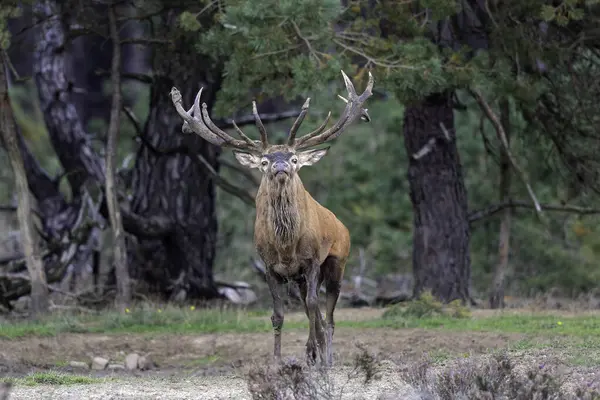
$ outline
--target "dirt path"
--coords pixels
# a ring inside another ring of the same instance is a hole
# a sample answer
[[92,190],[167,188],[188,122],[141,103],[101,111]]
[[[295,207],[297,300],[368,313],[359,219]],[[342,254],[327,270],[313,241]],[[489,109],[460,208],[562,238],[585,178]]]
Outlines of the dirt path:
[[[36,369],[46,369],[67,364],[71,361],[89,362],[93,356],[100,356],[111,360],[122,361],[126,355],[133,352],[144,355],[149,354],[160,369],[180,368],[189,369],[211,367],[241,367],[269,361],[272,350],[272,333],[252,333],[234,334],[223,334],[191,335],[113,335],[65,334],[54,337],[30,337],[18,340],[4,341],[0,349],[0,362],[17,374]],[[524,335],[474,332],[448,332],[420,329],[387,330],[383,329],[359,329],[341,327],[336,329],[334,341],[334,353],[337,365],[351,365],[358,350],[357,345],[361,345],[383,358],[399,362],[418,359],[424,352],[440,357],[461,355],[465,353],[482,354],[519,340]],[[282,334],[282,356],[303,358],[307,335],[305,331],[289,330]]]
[[[98,378],[98,383],[82,385],[40,385],[30,386],[16,385],[10,399],[250,399],[246,377],[249,370],[269,362],[272,349],[272,333],[229,333],[198,335],[131,334],[64,334],[53,337],[31,337],[15,340],[5,340],[0,342],[0,376],[22,376],[36,372],[51,370],[90,376]],[[524,339],[526,335],[483,332],[456,332],[420,329],[362,329],[339,327],[336,331],[334,341],[335,367],[330,374],[332,391],[339,394],[343,387],[343,399],[375,399],[390,392],[390,398],[416,398],[410,387],[400,379],[401,373],[426,353],[443,365],[445,361],[468,355],[483,355]],[[133,352],[151,357],[158,367],[148,371],[90,371],[68,367],[70,361],[88,362],[96,355],[121,363],[126,355]],[[383,361],[379,378],[365,387],[359,378],[348,380],[358,352],[358,343]],[[282,338],[283,356],[302,360],[307,334],[306,330],[284,330]],[[381,310],[365,309],[361,310],[339,310],[337,320],[373,319],[380,315]],[[557,355],[539,350],[535,355],[517,356],[524,361],[546,360]],[[574,381],[588,379],[591,371],[581,369],[571,371]],[[304,314],[297,313],[286,316],[286,320],[304,320]]]
[[[14,400],[63,399],[67,400],[98,399],[140,400],[144,399],[186,400],[197,399],[208,400],[251,399],[247,383],[243,376],[229,375],[222,376],[186,377],[176,377],[157,379],[123,379],[90,385],[57,386],[43,385],[31,387],[16,387],[11,397]],[[331,372],[331,379],[332,385],[322,388],[347,399],[376,399],[383,395],[401,396],[393,398],[405,398],[412,391],[410,387],[401,382],[394,380],[392,375],[385,375],[380,379],[368,385],[357,379],[348,379],[351,368],[339,368]]]

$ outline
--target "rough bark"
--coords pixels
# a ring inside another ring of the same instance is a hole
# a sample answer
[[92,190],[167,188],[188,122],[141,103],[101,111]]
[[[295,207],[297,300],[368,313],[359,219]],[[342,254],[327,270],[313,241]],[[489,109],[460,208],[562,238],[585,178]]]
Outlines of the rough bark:
[[[98,184],[101,195],[104,188],[104,161],[92,146],[90,138],[85,130],[80,116],[77,111],[73,94],[73,86],[67,76],[68,67],[71,57],[66,28],[61,8],[56,1],[43,0],[34,4],[38,35],[34,61],[34,73],[39,95],[40,103],[54,149],[60,161],[69,182],[73,198],[72,203],[81,205],[85,182]],[[129,208],[122,205],[121,211],[124,227],[127,232],[144,237],[161,237],[171,231],[171,221],[159,215],[154,215],[143,218],[131,212]],[[99,231],[95,228],[92,232],[92,242],[77,251],[77,259],[81,259],[81,263],[91,264],[93,259],[89,250],[96,248]],[[101,224],[108,215],[108,208],[105,200],[99,210],[101,215],[92,214],[88,216]]]
[[[202,101],[211,107],[214,102],[214,94],[218,90],[220,73],[208,70],[213,61],[190,50],[192,40],[179,32],[175,44],[169,48],[156,49],[153,56],[155,79],[151,87],[149,116],[144,128],[142,144],[138,152],[133,174],[133,193],[132,210],[141,216],[162,215],[172,221],[175,228],[169,236],[156,240],[139,240],[137,248],[130,253],[138,266],[132,277],[145,282],[152,290],[172,299],[182,299],[186,297],[212,298],[218,296],[212,269],[215,253],[217,225],[215,210],[215,195],[214,180],[198,157],[203,157],[217,172],[219,167],[217,160],[219,149],[195,135],[185,135],[181,133],[182,122],[173,105],[169,95],[172,85],[180,88],[186,104],[191,104],[199,87],[204,86]],[[171,29],[176,26],[174,10],[164,16],[163,26]],[[183,145],[187,149],[186,153],[160,153]]]
[[[511,219],[512,215],[512,209],[508,207],[503,210],[500,224],[498,258],[498,262],[495,268],[489,300],[490,307],[494,309],[505,307],[504,298],[504,282],[509,260]],[[501,202],[510,202],[511,171],[511,165],[507,152],[503,151],[500,154],[500,178],[499,193]],[[500,104],[501,112],[500,118],[505,132],[508,144],[510,144],[510,129],[509,104],[507,99],[503,99]]]
[[92,146],[91,141],[85,130],[72,97],[73,85],[67,76],[70,61],[64,21],[60,16],[60,8],[55,1],[45,0],[37,1],[33,8],[38,30],[38,37],[36,49],[34,53],[34,77],[38,90],[39,99],[45,122],[53,147],[66,173],[74,197],[78,195],[82,189],[85,182],[89,179],[100,183],[104,181],[104,170],[103,159],[97,156]]
[[[99,229],[92,224],[82,222],[89,208],[85,197],[68,203],[58,188],[57,180],[51,179],[38,163],[31,153],[21,134],[16,129],[19,148],[24,162],[24,166],[30,191],[37,201],[37,213],[41,221],[41,235],[45,238],[42,258],[48,285],[63,281],[67,271],[80,271],[85,267],[89,267],[93,270],[97,269],[99,261],[98,252],[96,247],[94,231]],[[0,293],[3,304],[10,305],[9,301],[16,300],[31,293],[31,287],[23,254],[12,260],[2,260],[0,268]],[[2,139],[2,144],[6,149],[6,145]]]
[[3,138],[14,175],[18,199],[17,211],[23,249],[25,254],[26,264],[31,286],[31,311],[33,315],[39,315],[45,313],[48,309],[49,303],[47,282],[45,272],[40,254],[40,250],[37,235],[34,228],[31,199],[29,191],[25,166],[19,147],[8,91],[8,86],[6,72],[6,61],[3,53],[0,57],[0,76],[1,118]]
[[[469,244],[470,236],[468,218],[467,196],[459,156],[457,151],[452,104],[450,93],[442,93],[429,96],[419,103],[406,106],[403,131],[405,147],[409,158],[408,178],[414,215],[413,250],[414,296],[418,297],[424,290],[430,290],[434,296],[442,301],[447,302],[457,299],[464,301],[470,300],[470,263]],[[420,157],[414,156],[422,152],[425,148],[429,149]]]
[[113,49],[111,73],[112,93],[112,101],[106,151],[106,193],[107,203],[113,237],[114,253],[113,251],[115,273],[117,281],[117,303],[123,308],[131,302],[131,291],[127,260],[125,237],[115,181],[116,177],[116,156],[120,124],[120,115],[122,104],[120,71],[121,65],[121,52],[119,42],[119,34],[116,19],[116,5],[108,8],[110,37],[113,44]]
[[64,210],[66,218],[57,218],[62,214],[53,212],[46,214],[47,221],[54,224],[51,240],[65,249],[66,253],[61,255],[62,262],[70,261],[66,271],[74,277],[85,269],[94,270],[97,266],[95,254],[98,250],[100,238],[100,230],[97,226],[85,231],[89,237],[78,237],[76,241],[70,234],[75,224],[80,224],[83,220],[92,219],[99,225],[104,222],[102,217],[93,212],[91,208],[86,209],[89,215],[80,216],[80,210],[86,206],[84,198],[86,182],[104,185],[104,170],[103,159],[96,153],[84,128],[73,99],[73,83],[68,77],[70,62],[70,54],[66,36],[66,30],[61,7],[55,1],[41,0],[32,5],[37,34],[34,55],[34,80],[37,86],[40,105],[52,145],[60,161],[71,191],[72,200]]

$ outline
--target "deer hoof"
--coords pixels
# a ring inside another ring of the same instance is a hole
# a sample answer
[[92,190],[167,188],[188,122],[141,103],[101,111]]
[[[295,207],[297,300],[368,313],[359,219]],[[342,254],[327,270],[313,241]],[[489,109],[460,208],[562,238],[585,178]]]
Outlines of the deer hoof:
[[315,340],[309,340],[306,345],[306,353],[307,363],[310,367],[311,366],[315,365],[318,355],[318,348]]

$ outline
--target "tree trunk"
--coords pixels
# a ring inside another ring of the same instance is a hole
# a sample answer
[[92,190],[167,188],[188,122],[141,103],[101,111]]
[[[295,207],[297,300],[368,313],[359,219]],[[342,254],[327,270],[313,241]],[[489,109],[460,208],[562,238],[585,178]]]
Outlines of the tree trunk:
[[[173,86],[180,88],[185,103],[191,105],[200,86],[204,87],[202,102],[206,102],[210,109],[219,86],[220,71],[209,71],[207,66],[214,63],[193,50],[193,39],[179,32],[174,47],[155,49],[154,58],[155,79],[151,87],[149,116],[144,128],[142,145],[138,151],[133,174],[133,192],[132,211],[141,216],[161,215],[172,221],[175,227],[171,234],[160,239],[140,239],[135,251],[130,252],[137,266],[131,275],[136,279],[143,281],[150,291],[170,299],[199,298],[213,298],[218,296],[212,270],[215,253],[217,226],[215,210],[215,194],[214,181],[199,158],[204,158],[217,172],[219,166],[217,160],[219,149],[195,135],[184,135],[181,131],[183,122],[173,106],[169,93]],[[172,29],[176,24],[174,11],[169,11],[162,26]],[[164,153],[180,147],[180,152]]]
[[119,34],[116,19],[116,6],[110,6],[108,10],[110,35],[113,47],[111,74],[112,88],[112,102],[108,132],[106,155],[106,196],[111,228],[113,233],[114,257],[114,265],[117,282],[117,304],[124,309],[131,301],[131,294],[130,281],[127,262],[127,255],[125,238],[115,182],[116,176],[116,156],[120,124],[120,116],[122,103],[120,71],[121,65],[121,55]]
[[[512,209],[508,207],[502,211],[502,219],[500,225],[498,257],[498,262],[495,269],[489,301],[491,309],[504,308],[504,282],[509,260],[511,219],[512,213]],[[500,152],[500,203],[510,201],[511,169],[510,160],[505,150]],[[509,102],[505,97],[500,103],[501,113],[500,117],[506,136],[508,143],[510,144],[510,128]]]
[[[100,191],[104,192],[105,175],[103,159],[92,146],[90,138],[84,128],[76,107],[71,84],[66,75],[66,68],[71,58],[65,23],[61,17],[61,7],[56,1],[44,0],[35,3],[34,9],[37,20],[39,35],[34,59],[35,63],[35,79],[38,89],[40,102],[53,146],[64,169],[75,201],[79,201],[84,194],[88,182],[100,184]],[[176,228],[172,225],[178,221],[168,214],[149,213],[143,218],[131,212],[131,208],[120,204],[124,230],[145,240],[156,239],[161,240],[171,234]],[[100,210],[102,219],[94,214],[102,224],[104,218],[108,218],[108,208],[105,196]],[[156,185],[156,191],[147,196],[154,196],[164,188]],[[180,51],[188,54],[192,45]],[[198,64],[194,64],[190,69],[196,68]],[[196,196],[201,197],[203,193],[199,192]],[[174,60],[180,55],[173,55]],[[163,103],[160,108],[167,108]],[[172,25],[177,26],[174,19]],[[172,103],[167,106],[173,108]]]
[[66,29],[60,7],[56,1],[41,0],[34,3],[33,11],[37,34],[34,56],[34,79],[37,86],[40,105],[52,145],[60,161],[70,188],[72,197],[70,211],[66,214],[71,220],[66,221],[53,214],[45,216],[55,225],[52,240],[62,244],[69,252],[74,251],[73,256],[67,257],[62,255],[63,262],[69,262],[68,273],[78,275],[83,269],[94,270],[97,266],[97,258],[94,253],[98,250],[100,238],[100,228],[92,227],[88,232],[89,236],[80,238],[80,242],[76,243],[67,236],[68,232],[88,216],[98,224],[104,223],[103,219],[90,210],[88,215],[80,215],[79,210],[85,206],[84,185],[88,180],[103,186],[104,180],[104,167],[103,160],[96,152],[79,116],[73,97],[73,83],[68,77],[70,61],[69,45],[67,41]]
[[415,279],[414,296],[418,297],[424,290],[430,290],[435,297],[444,302],[449,302],[456,299],[466,301],[470,300],[470,265],[469,242],[470,236],[468,218],[467,195],[460,161],[457,149],[452,106],[450,93],[438,93],[425,98],[421,103],[407,106],[405,111],[403,131],[406,151],[409,157],[408,177],[414,216],[413,251],[413,271]]
[[36,2],[33,8],[39,34],[34,55],[34,77],[38,90],[40,104],[50,139],[65,171],[74,197],[78,196],[86,180],[90,179],[102,183],[104,179],[104,167],[102,158],[98,157],[94,150],[72,98],[73,86],[67,75],[70,60],[69,45],[66,40],[66,30],[63,19],[59,15],[61,10],[55,1],[41,0]]
[[4,141],[14,174],[18,199],[18,205],[17,210],[22,243],[31,287],[31,313],[36,316],[44,313],[48,310],[49,302],[49,295],[46,277],[40,253],[37,235],[34,229],[31,202],[24,162],[19,147],[8,91],[8,86],[6,72],[7,62],[3,53],[0,57],[0,76],[1,116],[2,129]]

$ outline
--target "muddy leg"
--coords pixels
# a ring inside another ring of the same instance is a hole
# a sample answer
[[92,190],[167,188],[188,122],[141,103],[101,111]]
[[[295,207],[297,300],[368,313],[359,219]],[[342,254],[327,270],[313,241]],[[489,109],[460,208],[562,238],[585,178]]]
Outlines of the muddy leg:
[[281,359],[281,334],[284,321],[283,296],[283,285],[280,279],[268,268],[267,269],[266,280],[273,298],[273,313],[271,318],[274,331],[274,349],[273,354],[276,362]]
[[[321,314],[318,305],[315,322],[316,324],[316,336],[318,347],[322,350],[326,347],[325,332],[325,323]],[[304,307],[305,313],[310,320],[309,310],[307,304],[308,285],[305,278],[300,278],[297,282]],[[316,360],[317,354],[316,355],[317,348],[312,344],[310,334],[306,345],[307,349],[307,357],[313,362]],[[317,289],[321,286],[322,277],[321,275]]]
[[319,344],[319,342],[324,342],[323,337],[323,330],[321,324],[322,317],[320,313],[318,302],[318,289],[320,268],[314,266],[306,274],[307,293],[306,298],[306,306],[308,311],[309,325],[310,326],[307,353],[309,363],[315,363],[318,352],[321,363],[325,364],[325,355],[323,349]]
[[331,367],[333,363],[333,352],[332,341],[334,333],[335,324],[334,319],[334,311],[340,294],[342,277],[341,275],[344,268],[344,263],[335,258],[328,258],[324,263],[322,268],[324,269],[326,294],[326,325],[327,323],[326,334],[327,366]]

